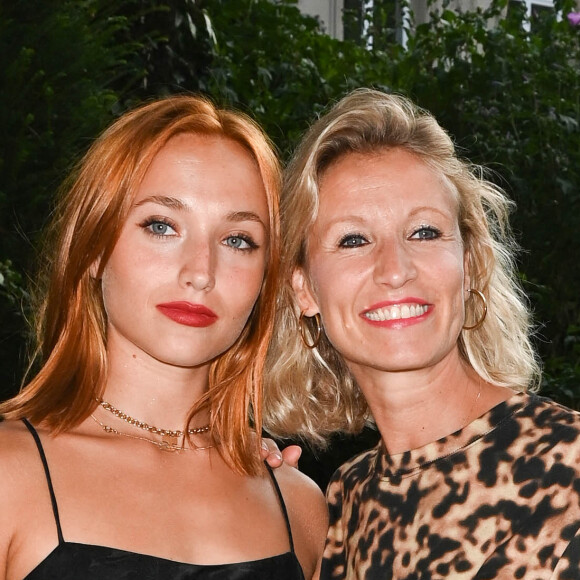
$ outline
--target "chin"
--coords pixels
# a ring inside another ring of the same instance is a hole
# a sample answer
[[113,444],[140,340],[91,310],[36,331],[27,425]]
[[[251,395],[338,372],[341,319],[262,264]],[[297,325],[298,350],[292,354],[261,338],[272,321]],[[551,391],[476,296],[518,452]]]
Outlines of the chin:
[[178,349],[172,349],[168,348],[166,352],[150,352],[147,354],[164,365],[181,368],[194,368],[202,366],[212,361],[214,357],[213,358],[205,356],[197,350],[194,352],[182,352]]
[[371,360],[359,360],[351,359],[356,366],[370,368],[383,372],[396,372],[415,371],[427,368],[432,366],[432,359],[425,358],[424,356],[410,356],[407,352],[405,357],[396,357],[396,358],[384,356],[384,352],[389,352],[384,350],[383,353],[378,355]]

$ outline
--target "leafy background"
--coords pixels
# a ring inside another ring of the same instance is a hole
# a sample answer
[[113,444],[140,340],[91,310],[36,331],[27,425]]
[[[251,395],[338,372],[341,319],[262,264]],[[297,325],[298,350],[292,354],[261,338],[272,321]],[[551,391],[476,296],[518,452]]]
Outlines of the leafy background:
[[[37,261],[35,253],[55,192],[66,173],[99,132],[119,114],[138,103],[157,96],[186,91],[208,93],[217,103],[236,107],[256,117],[276,143],[283,159],[287,159],[302,132],[328,105],[354,87],[367,86],[406,94],[433,113],[454,138],[464,157],[491,168],[491,175],[518,204],[511,219],[523,250],[518,267],[537,320],[536,343],[545,365],[542,392],[572,407],[580,406],[580,311],[579,222],[580,176],[580,28],[571,26],[564,15],[575,9],[573,0],[556,1],[560,17],[543,13],[530,24],[512,2],[509,14],[506,0],[493,0],[489,9],[459,12],[432,6],[430,23],[411,27],[406,51],[397,43],[393,29],[392,0],[375,0],[372,14],[346,13],[346,29],[352,40],[338,41],[327,36],[316,19],[301,15],[294,0],[13,0],[0,6],[0,399],[18,391],[27,361],[27,299]],[[355,438],[337,436],[324,454],[305,453],[301,467],[323,486],[333,469],[344,459],[377,439],[370,430]],[[361,34],[366,19],[373,39]]]

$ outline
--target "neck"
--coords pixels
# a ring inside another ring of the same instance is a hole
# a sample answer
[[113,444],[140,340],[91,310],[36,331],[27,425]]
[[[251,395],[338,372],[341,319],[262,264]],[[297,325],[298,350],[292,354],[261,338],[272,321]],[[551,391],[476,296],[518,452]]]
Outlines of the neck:
[[484,382],[472,369],[457,356],[447,359],[432,367],[410,371],[388,372],[371,369],[352,368],[351,370],[367,401],[383,440],[390,454],[397,454],[420,447],[446,436],[464,427],[491,408],[511,395],[513,391]]
[[[111,348],[108,352],[108,372],[106,385],[102,398],[118,409],[139,420],[165,429],[180,430],[184,428],[190,411],[197,401],[201,398],[208,388],[209,364],[193,368],[183,368],[165,364],[139,352],[124,353],[122,349]],[[208,422],[208,415],[205,413],[192,422],[194,427]]]

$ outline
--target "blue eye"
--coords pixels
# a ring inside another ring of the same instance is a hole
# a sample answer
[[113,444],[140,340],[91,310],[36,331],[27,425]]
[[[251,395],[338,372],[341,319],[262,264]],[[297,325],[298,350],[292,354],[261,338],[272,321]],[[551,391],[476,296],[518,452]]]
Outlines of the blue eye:
[[355,248],[363,246],[367,244],[368,242],[364,236],[357,234],[348,234],[342,238],[339,242],[339,247],[350,248]]
[[159,236],[163,237],[168,236],[172,236],[176,234],[176,231],[167,223],[160,221],[152,221],[146,226],[149,231],[155,236]]
[[431,240],[439,238],[441,236],[441,232],[437,228],[430,226],[423,226],[417,230],[412,234],[411,239],[427,240]]
[[170,228],[171,227],[166,224],[162,223],[155,223],[150,226],[151,231],[157,235],[166,235],[167,233]]
[[141,226],[153,235],[160,237],[164,237],[173,236],[177,234],[173,226],[169,223],[160,219],[150,219],[141,224]]
[[256,249],[258,246],[252,239],[246,236],[238,235],[234,235],[226,237],[225,244],[230,247],[237,250],[244,250],[244,251]]

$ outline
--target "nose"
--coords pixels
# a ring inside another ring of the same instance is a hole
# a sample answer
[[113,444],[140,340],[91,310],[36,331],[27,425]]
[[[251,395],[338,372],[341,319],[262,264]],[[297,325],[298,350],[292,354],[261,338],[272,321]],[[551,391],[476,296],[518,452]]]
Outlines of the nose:
[[375,283],[380,284],[388,285],[394,288],[399,288],[405,285],[409,281],[414,279],[417,275],[416,266],[412,256],[410,248],[406,247],[405,241],[401,240],[389,240],[378,245],[374,256],[373,277]]
[[190,287],[198,291],[207,291],[212,289],[215,284],[215,259],[214,252],[209,243],[200,244],[198,240],[197,243],[185,244],[182,251],[182,262],[179,273],[179,282],[181,286],[185,288]]

